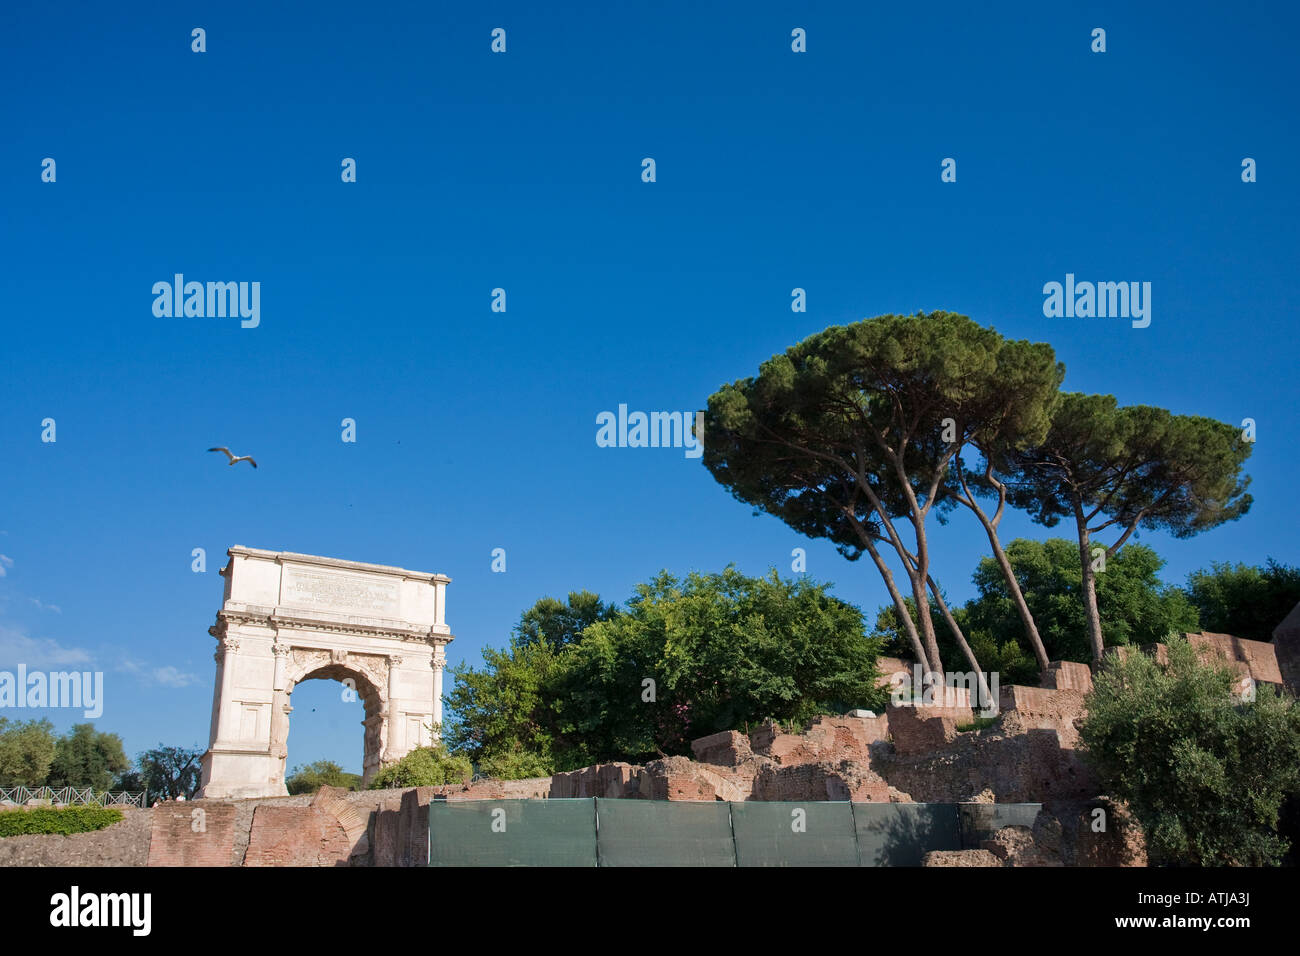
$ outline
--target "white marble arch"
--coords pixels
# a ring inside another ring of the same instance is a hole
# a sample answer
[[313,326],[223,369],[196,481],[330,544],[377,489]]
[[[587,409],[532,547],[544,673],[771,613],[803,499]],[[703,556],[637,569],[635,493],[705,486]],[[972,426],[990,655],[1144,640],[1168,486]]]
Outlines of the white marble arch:
[[323,678],[342,681],[356,692],[364,707],[364,782],[414,748],[436,742],[442,717],[442,682],[446,645],[454,639],[445,621],[446,575],[296,553],[259,550],[236,545],[228,550],[223,604],[209,633],[218,639],[209,747],[202,759],[201,797],[238,798],[284,795],[292,691],[303,680]]

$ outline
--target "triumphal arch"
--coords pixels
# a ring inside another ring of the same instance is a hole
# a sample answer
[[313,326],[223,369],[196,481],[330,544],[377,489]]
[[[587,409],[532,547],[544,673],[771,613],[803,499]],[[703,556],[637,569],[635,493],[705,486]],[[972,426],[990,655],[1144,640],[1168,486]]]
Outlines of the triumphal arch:
[[364,704],[364,782],[414,748],[435,743],[442,717],[441,702],[445,647],[453,638],[446,623],[445,596],[450,579],[444,575],[310,555],[254,549],[236,545],[228,550],[223,605],[209,631],[218,641],[209,748],[202,759],[201,797],[234,798],[284,795],[291,694],[298,682],[320,678],[340,680]]

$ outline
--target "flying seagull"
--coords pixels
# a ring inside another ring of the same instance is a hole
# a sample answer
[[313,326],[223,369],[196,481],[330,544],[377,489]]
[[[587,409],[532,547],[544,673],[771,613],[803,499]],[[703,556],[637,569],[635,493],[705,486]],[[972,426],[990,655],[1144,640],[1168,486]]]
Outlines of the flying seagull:
[[230,459],[229,464],[232,466],[241,461],[248,461],[255,469],[258,466],[251,456],[235,456],[227,447],[215,447],[207,450],[210,452],[223,452]]

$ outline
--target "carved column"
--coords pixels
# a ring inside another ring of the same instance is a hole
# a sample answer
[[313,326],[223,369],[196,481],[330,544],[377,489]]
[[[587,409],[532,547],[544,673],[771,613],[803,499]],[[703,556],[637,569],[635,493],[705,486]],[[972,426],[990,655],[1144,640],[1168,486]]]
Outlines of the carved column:
[[273,645],[272,650],[274,657],[274,669],[273,688],[276,692],[285,690],[287,664],[291,649],[288,645],[278,642]]
[[[214,744],[218,737],[218,722],[222,707],[222,688],[223,654],[218,643],[218,650],[214,651],[213,659],[216,665],[216,674],[213,686],[209,734],[209,745]],[[209,628],[209,633],[220,641],[222,631],[215,625]]]
[[393,655],[389,655],[388,660],[389,669],[388,673],[389,683],[388,689],[389,705],[390,710],[395,711],[394,703],[398,694],[398,683],[397,672],[403,661],[402,656]]
[[388,660],[388,695],[386,719],[387,732],[386,737],[386,748],[388,760],[396,760],[405,754],[404,737],[404,730],[401,723],[398,702],[399,685],[398,671],[404,659],[398,655],[389,655]]
[[233,706],[235,655],[239,647],[238,640],[224,633],[220,640],[220,695],[219,699],[217,737],[219,743],[229,743],[237,740],[237,723],[239,716],[237,709]]
[[271,755],[279,760],[282,772],[287,756],[287,740],[289,729],[289,716],[291,709],[287,687],[287,668],[291,652],[290,646],[277,641],[272,647],[274,658],[274,670],[271,712]]
[[431,664],[433,672],[433,729],[435,742],[441,738],[443,675],[446,660],[445,645],[437,644],[434,648]]

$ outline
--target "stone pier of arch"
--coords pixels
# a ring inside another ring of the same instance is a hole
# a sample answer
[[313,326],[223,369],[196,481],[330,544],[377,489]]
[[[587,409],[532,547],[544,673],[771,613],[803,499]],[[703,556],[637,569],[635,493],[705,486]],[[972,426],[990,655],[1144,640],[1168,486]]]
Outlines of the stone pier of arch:
[[341,681],[364,705],[363,783],[368,783],[380,769],[418,747],[432,745],[439,737],[445,646],[454,639],[446,623],[445,597],[450,578],[444,575],[319,556],[254,549],[236,545],[228,550],[223,604],[209,633],[218,640],[209,747],[203,757],[200,797],[224,799],[286,795],[285,778],[292,692],[300,681],[322,678]]

